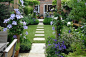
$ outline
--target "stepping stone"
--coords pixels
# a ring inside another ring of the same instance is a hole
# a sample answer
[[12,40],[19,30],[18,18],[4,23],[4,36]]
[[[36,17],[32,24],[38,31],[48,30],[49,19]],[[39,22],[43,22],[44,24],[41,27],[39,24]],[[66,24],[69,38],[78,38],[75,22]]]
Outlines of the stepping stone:
[[44,34],[35,34],[35,36],[44,36]]
[[38,30],[45,30],[43,29],[35,29]]
[[29,53],[19,53],[18,57],[28,57],[29,55]]
[[43,21],[45,19],[38,19],[39,21]]
[[45,28],[43,27],[36,27],[39,28]]
[[44,33],[44,31],[36,31],[36,33]]
[[45,54],[42,54],[30,53],[28,57],[45,57]]
[[45,25],[43,23],[39,23],[38,25]]
[[45,38],[35,38],[32,40],[45,40]]
[[[33,43],[32,46],[30,53],[43,54],[44,54],[45,50],[44,47],[45,49],[45,43]],[[40,55],[40,57],[41,57],[41,56]]]

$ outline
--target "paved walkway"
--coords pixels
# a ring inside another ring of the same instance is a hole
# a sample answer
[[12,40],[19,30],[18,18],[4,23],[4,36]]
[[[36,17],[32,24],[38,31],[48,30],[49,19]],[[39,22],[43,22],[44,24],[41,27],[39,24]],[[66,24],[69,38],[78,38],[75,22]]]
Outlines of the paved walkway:
[[[22,54],[22,53],[18,56],[21,57],[45,57],[45,53],[44,55],[45,49],[44,50],[45,46],[45,43],[33,43],[32,46],[30,53],[24,53],[25,55]],[[39,19],[39,21],[40,21],[38,25],[34,36],[36,37],[32,40],[37,41],[44,41],[45,40],[44,35],[45,37],[43,24],[43,19]]]

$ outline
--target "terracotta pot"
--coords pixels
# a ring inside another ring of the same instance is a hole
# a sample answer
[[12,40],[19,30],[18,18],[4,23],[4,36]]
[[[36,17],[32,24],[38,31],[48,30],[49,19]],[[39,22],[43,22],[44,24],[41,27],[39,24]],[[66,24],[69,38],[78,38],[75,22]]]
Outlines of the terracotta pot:
[[43,17],[39,17],[42,19],[43,19]]
[[21,49],[18,49],[15,53],[14,57],[18,57],[19,51]]

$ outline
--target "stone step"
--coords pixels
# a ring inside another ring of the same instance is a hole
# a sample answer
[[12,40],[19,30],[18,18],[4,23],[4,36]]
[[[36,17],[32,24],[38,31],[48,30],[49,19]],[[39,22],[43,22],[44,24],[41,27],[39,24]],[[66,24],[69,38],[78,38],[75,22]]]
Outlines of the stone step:
[[45,28],[43,27],[36,27],[39,28]]
[[41,40],[42,41],[46,39],[44,38],[35,38],[32,40]]
[[35,34],[35,36],[46,36],[43,34]]
[[36,31],[36,33],[44,33],[44,31]]
[[38,19],[38,20],[43,22],[44,19]]
[[44,54],[45,50],[44,47],[45,49],[45,43],[33,43],[32,46],[30,53],[43,54]]
[[45,57],[45,54],[42,54],[30,53],[28,57]]
[[45,30],[43,29],[35,29],[38,30]]
[[39,23],[38,25],[45,25],[43,23]]

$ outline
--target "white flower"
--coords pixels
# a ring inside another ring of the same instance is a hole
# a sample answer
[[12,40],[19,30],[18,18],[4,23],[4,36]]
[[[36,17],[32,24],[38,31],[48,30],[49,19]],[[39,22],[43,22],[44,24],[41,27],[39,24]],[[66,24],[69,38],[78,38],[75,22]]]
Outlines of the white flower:
[[69,22],[68,21],[67,26],[70,26],[71,24],[71,22]]
[[55,20],[59,19],[57,18],[59,17],[54,17]]
[[61,19],[62,21],[62,16]]
[[14,21],[13,20],[12,25],[17,25],[17,23],[18,22]]
[[51,16],[51,18],[54,18],[54,16]]
[[24,16],[20,15],[21,18],[24,18],[22,17]]
[[10,23],[8,26],[7,24],[7,28],[10,28],[8,29],[12,28],[12,26]]
[[11,14],[11,17],[14,18],[15,16],[15,14]]

